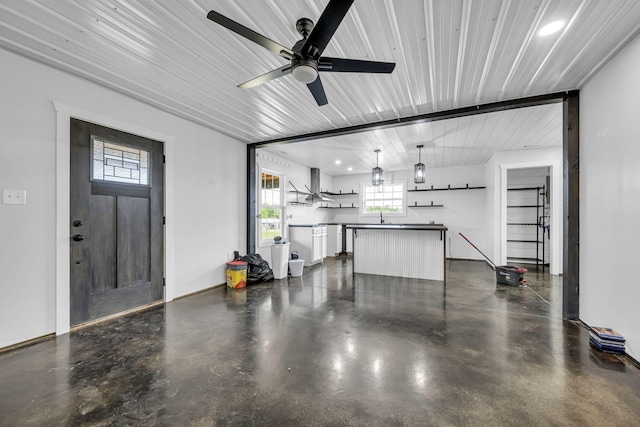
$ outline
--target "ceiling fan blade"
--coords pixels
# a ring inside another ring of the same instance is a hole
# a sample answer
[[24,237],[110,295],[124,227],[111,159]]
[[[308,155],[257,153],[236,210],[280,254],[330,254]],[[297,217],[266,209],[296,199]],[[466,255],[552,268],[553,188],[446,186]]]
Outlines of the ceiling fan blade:
[[288,64],[280,68],[273,70],[269,72],[239,85],[237,87],[244,89],[248,89],[278,78],[286,75],[291,74],[291,66],[292,65]]
[[315,59],[319,58],[338,27],[351,6],[354,0],[331,0],[324,10],[318,21],[309,35],[302,48],[301,51],[309,55]]
[[318,64],[319,71],[330,72],[370,73],[391,73],[394,69],[396,64],[387,62],[370,61],[327,57],[320,57]]
[[217,23],[241,36],[246,38],[275,53],[286,59],[291,60],[295,56],[292,50],[283,46],[256,32],[212,10],[207,14],[207,18]]
[[318,76],[314,82],[307,84],[308,87],[317,102],[318,106],[326,105],[328,102],[320,77]]

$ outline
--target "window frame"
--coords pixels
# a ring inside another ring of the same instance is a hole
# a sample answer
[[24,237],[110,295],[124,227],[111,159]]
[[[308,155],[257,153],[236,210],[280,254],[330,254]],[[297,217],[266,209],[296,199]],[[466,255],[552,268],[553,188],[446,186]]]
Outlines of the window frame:
[[[275,170],[263,167],[259,167],[258,182],[257,188],[258,192],[257,202],[258,206],[258,214],[256,220],[256,228],[258,247],[267,247],[273,245],[273,236],[267,239],[263,239],[263,225],[262,210],[266,208],[280,209],[280,219],[279,223],[280,227],[280,236],[285,239],[286,230],[285,227],[285,211],[286,207],[285,198],[285,188],[283,184],[286,180],[285,175]],[[266,204],[263,202],[262,191],[262,177],[264,173],[279,177],[280,191],[279,204]]]
[[360,206],[359,213],[360,217],[378,217],[382,212],[383,216],[388,217],[390,216],[401,217],[407,216],[407,180],[401,180],[399,181],[394,181],[387,184],[383,184],[383,186],[390,186],[401,185],[401,199],[397,198],[385,199],[382,200],[400,200],[400,212],[392,212],[380,211],[379,210],[372,213],[366,211],[366,202],[370,200],[376,200],[367,198],[367,189],[373,187],[370,182],[361,184],[360,189],[361,196],[360,199]]

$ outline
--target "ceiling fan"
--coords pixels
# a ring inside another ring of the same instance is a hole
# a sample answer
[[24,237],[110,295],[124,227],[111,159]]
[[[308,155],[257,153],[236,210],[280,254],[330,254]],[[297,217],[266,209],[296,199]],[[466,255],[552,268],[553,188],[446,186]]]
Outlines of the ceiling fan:
[[306,84],[319,106],[326,105],[328,101],[318,72],[384,73],[391,73],[395,67],[395,63],[359,60],[321,56],[324,50],[352,4],[354,0],[331,0],[320,17],[316,25],[308,18],[300,18],[296,24],[296,29],[303,37],[290,49],[285,47],[250,29],[212,10],[207,14],[207,18],[277,54],[290,61],[290,63],[239,85],[240,88],[248,89],[292,73],[294,79]]

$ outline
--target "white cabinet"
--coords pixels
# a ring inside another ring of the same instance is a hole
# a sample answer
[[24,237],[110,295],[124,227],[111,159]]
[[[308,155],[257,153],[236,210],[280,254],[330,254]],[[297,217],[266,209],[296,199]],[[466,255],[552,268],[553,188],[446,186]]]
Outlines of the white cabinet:
[[321,227],[322,245],[322,259],[326,258],[327,256],[328,249],[327,234],[327,226],[323,226]]
[[342,252],[342,225],[327,225],[327,256],[335,256]]
[[305,266],[313,265],[322,261],[323,242],[322,227],[309,225],[304,226],[298,225],[289,225],[289,239],[291,243],[291,251],[295,251],[298,252],[299,258],[305,260]]
[[347,236],[346,237],[346,252],[349,253],[353,253],[353,230],[351,229],[347,229],[346,232]]
[[322,233],[312,234],[312,240],[311,263],[313,264],[322,261],[322,248],[323,244]]

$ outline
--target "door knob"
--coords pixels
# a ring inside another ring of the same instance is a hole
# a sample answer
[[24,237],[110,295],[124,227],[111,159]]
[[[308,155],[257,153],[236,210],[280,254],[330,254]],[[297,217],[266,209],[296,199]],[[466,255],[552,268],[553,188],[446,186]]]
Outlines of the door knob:
[[81,227],[83,224],[83,222],[79,220],[74,220],[73,222],[73,226],[76,227]]
[[80,241],[84,240],[84,236],[80,234],[77,234],[72,237],[74,241]]

